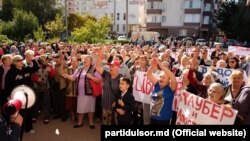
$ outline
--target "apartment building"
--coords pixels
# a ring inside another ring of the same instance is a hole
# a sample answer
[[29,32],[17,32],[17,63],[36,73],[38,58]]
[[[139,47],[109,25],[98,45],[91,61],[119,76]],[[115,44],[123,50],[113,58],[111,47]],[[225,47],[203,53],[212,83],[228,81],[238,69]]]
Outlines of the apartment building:
[[[129,34],[134,31],[138,31],[142,28],[146,28],[146,18],[145,11],[146,13],[145,6],[146,0],[66,0],[67,6],[67,10],[68,14],[71,13],[78,13],[82,15],[85,14],[90,14],[98,18],[100,18],[104,16],[109,16],[112,20],[111,31],[115,32],[119,35],[125,35],[126,33],[126,27],[128,28],[128,32]],[[57,0],[57,5],[62,5],[60,6],[65,7],[65,0]],[[128,7],[128,24],[126,24],[126,4]]]
[[185,36],[205,38],[209,38],[216,30],[213,17],[214,17],[214,13],[218,10],[218,6],[219,0],[147,0],[147,30],[152,31],[157,31],[163,35],[168,36],[172,35],[175,36]]

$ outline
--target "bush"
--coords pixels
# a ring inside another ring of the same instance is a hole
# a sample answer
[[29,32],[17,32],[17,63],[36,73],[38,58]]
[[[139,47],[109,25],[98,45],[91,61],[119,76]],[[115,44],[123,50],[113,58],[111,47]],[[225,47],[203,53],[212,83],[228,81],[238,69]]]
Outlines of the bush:
[[114,43],[117,44],[122,44],[122,45],[130,43],[130,41],[128,40],[114,40]]

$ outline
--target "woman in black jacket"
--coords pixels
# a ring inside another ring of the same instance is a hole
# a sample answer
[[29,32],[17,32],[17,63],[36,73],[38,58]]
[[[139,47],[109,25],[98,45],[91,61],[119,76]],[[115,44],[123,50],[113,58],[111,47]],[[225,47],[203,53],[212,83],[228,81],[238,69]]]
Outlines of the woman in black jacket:
[[[34,60],[32,61],[33,65],[32,67],[26,66],[24,67],[23,61],[23,57],[19,55],[15,55],[13,58],[11,68],[6,76],[5,81],[5,85],[6,93],[9,97],[11,94],[12,90],[16,87],[20,85],[26,85],[32,87],[32,84],[31,75],[38,70],[38,65],[36,61]],[[22,109],[20,112],[23,117],[25,117],[24,121],[25,123],[25,131],[27,132],[31,132],[33,131],[31,115],[31,110],[29,109],[28,108],[27,115],[24,116],[24,112]]]

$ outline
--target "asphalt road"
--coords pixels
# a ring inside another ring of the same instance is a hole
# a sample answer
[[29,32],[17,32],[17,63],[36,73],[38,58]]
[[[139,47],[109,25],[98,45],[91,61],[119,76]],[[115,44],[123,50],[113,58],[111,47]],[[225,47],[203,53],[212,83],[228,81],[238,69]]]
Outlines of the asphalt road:
[[35,131],[35,133],[24,133],[24,135],[22,141],[100,141],[101,139],[100,134],[100,124],[96,123],[95,125],[96,129],[90,129],[89,126],[87,117],[85,117],[84,123],[83,127],[79,128],[73,128],[74,123],[73,123],[68,119],[67,121],[63,122],[59,119],[55,120],[51,120],[49,124],[44,124],[42,119],[38,119],[36,123],[33,124]]

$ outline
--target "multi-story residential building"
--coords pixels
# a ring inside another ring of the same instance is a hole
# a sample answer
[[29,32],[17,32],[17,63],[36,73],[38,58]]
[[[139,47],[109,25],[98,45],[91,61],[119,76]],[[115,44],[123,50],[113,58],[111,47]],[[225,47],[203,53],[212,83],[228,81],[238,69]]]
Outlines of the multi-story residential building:
[[196,37],[209,38],[213,32],[215,27],[213,17],[215,12],[218,8],[218,0],[147,0],[147,30],[160,32],[162,35],[169,36],[171,35],[176,36],[185,36]]
[[[67,10],[68,14],[71,13],[78,13],[82,15],[85,14],[89,14],[94,16],[98,18],[100,18],[104,16],[109,16],[112,20],[112,22],[111,31],[115,32],[121,35],[125,35],[126,33],[126,27],[128,27],[128,33],[130,33],[134,31],[138,31],[142,28],[146,26],[145,6],[146,0],[66,0],[67,6]],[[58,5],[65,7],[65,0],[57,0]],[[128,20],[126,23],[126,4],[128,4]]]

